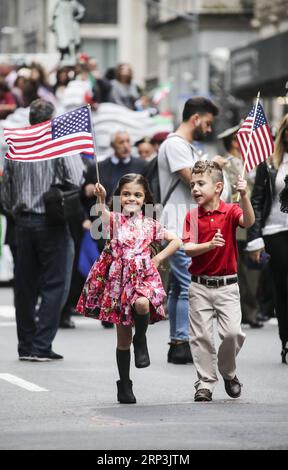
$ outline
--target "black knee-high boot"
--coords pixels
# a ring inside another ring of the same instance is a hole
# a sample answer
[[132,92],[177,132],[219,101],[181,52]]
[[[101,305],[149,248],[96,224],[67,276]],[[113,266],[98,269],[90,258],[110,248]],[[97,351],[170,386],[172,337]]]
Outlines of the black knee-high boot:
[[146,333],[148,327],[149,319],[149,313],[144,314],[140,315],[135,312],[134,314],[135,328],[135,334],[133,338],[134,351],[135,359],[135,366],[138,368],[144,368],[150,366],[150,360],[147,346]]
[[133,393],[132,386],[133,384],[129,377],[130,369],[130,350],[121,350],[117,348],[116,351],[116,357],[119,374],[120,379],[117,383],[117,389],[118,391],[117,398],[120,403],[124,403],[129,404],[136,403],[136,399]]

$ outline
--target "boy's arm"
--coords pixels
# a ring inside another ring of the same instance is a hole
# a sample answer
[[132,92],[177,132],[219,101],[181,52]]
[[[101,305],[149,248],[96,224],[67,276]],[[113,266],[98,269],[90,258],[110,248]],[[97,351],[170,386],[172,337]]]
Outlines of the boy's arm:
[[253,208],[249,198],[246,193],[247,183],[242,177],[238,176],[238,180],[236,189],[240,192],[240,193],[242,204],[243,215],[239,217],[239,223],[242,227],[247,228],[251,227],[254,223],[255,221],[255,217]]
[[225,241],[219,229],[215,234],[211,241],[199,244],[195,243],[188,242],[183,245],[183,249],[187,255],[193,258],[193,257],[201,255],[210,251],[218,247],[222,247],[225,245]]

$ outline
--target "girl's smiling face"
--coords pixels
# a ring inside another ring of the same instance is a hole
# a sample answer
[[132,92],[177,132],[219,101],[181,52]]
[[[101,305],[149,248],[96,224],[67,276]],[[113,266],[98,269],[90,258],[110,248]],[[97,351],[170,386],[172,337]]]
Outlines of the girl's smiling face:
[[122,208],[125,215],[133,215],[140,211],[145,201],[145,192],[143,186],[134,182],[130,182],[123,185],[121,189],[120,196],[120,203]]

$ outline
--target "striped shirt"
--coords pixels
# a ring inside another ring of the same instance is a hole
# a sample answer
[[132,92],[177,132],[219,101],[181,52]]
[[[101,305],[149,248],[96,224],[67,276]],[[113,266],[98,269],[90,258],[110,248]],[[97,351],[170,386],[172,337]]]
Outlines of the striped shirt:
[[44,161],[35,162],[31,163],[5,160],[1,188],[1,200],[4,210],[12,214],[26,213],[45,214],[45,207],[43,199],[43,194],[50,189],[51,184],[57,183],[61,184],[70,183],[80,186],[84,180],[83,175],[85,167],[79,155]]

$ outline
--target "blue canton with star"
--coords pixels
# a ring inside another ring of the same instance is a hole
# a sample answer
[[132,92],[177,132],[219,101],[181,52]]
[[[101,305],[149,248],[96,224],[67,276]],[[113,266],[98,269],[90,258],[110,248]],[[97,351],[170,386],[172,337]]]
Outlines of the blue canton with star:
[[[253,129],[256,129],[267,124],[267,122],[262,105],[260,104],[258,104],[257,111],[256,115]],[[248,116],[253,118],[255,110],[255,106],[254,105],[251,111]]]
[[90,115],[87,107],[83,107],[64,114],[60,116],[55,118],[51,121],[52,133],[52,139],[56,139],[76,133],[80,133],[84,132],[91,133],[91,128]]

